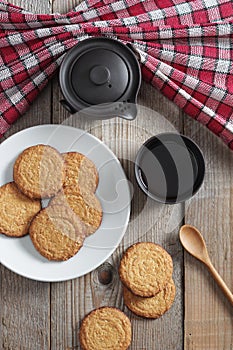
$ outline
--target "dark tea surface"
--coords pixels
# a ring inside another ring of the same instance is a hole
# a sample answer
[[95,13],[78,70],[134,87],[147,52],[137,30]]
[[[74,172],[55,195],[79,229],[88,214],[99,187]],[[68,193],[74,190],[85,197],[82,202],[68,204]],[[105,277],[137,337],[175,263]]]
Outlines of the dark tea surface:
[[[136,165],[139,180],[146,193],[153,198],[163,202],[172,203],[184,200],[192,196],[196,190],[197,185],[199,182],[199,168],[197,156],[189,146],[188,143],[193,141],[184,139],[180,134],[162,134],[148,140],[143,146],[137,158]],[[170,135],[166,137],[165,135]]]

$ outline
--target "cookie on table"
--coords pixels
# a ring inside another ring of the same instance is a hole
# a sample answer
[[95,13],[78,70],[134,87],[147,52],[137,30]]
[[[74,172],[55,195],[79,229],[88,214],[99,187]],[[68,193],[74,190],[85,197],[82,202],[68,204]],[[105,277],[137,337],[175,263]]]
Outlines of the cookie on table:
[[65,179],[64,186],[79,186],[81,193],[90,192],[95,193],[98,183],[99,179],[98,172],[94,163],[88,158],[82,154],[77,152],[69,152],[67,153],[63,153],[63,157],[65,162],[66,175]]
[[85,236],[83,225],[73,212],[68,207],[58,206],[43,208],[38,215],[33,220],[30,226],[29,233],[34,246],[40,254],[49,260],[64,261],[74,256],[80,249],[82,247]]
[[21,237],[27,234],[29,229],[30,223],[33,218],[41,209],[41,202],[38,200],[34,200],[29,198],[19,191],[17,187],[14,182],[10,182],[0,187],[0,232],[8,236],[15,237]]
[[164,314],[165,312],[169,310],[173,303],[175,296],[175,292],[176,290],[175,285],[173,280],[170,280],[166,285],[164,289],[163,289],[154,296],[152,297],[142,297],[134,295],[132,292],[125,287],[123,287],[123,296],[125,305],[135,314],[142,317],[149,318],[158,318]]
[[93,311],[85,317],[82,322],[79,334],[80,343],[83,350],[104,350],[108,349],[115,350],[126,350],[130,346],[131,340],[131,324],[129,319],[123,312],[116,308],[108,307],[103,307]]
[[173,264],[171,256],[160,245],[150,242],[143,242],[141,243],[137,243],[129,247],[126,251],[121,260],[119,268],[119,275],[122,282],[133,294],[143,297],[150,297],[154,296],[159,292],[164,289],[166,285],[171,279],[173,271]]
[[63,158],[57,150],[51,146],[39,144],[40,145],[33,146],[26,149],[19,155],[15,162],[13,172],[15,182],[19,189],[26,195],[31,198],[49,198],[56,194],[61,188],[63,184],[65,175],[64,164]]
[[93,233],[98,229],[101,224],[103,215],[102,208],[100,202],[94,193],[89,192],[81,193],[79,186],[68,186],[70,187],[65,187],[50,201],[50,205],[60,205],[67,206],[72,209],[74,213],[78,216],[83,223],[85,227],[86,234],[87,236]]

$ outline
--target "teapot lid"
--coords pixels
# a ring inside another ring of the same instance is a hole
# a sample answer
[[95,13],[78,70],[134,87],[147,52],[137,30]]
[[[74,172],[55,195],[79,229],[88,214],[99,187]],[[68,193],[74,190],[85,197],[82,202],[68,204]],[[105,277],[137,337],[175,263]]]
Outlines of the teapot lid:
[[63,61],[60,70],[60,85],[64,96],[69,105],[76,111],[89,107],[93,105],[106,104],[120,101],[125,102],[135,103],[138,90],[140,85],[141,77],[140,67],[137,59],[134,53],[129,47],[114,39],[99,37],[86,39],[80,42],[68,52]]

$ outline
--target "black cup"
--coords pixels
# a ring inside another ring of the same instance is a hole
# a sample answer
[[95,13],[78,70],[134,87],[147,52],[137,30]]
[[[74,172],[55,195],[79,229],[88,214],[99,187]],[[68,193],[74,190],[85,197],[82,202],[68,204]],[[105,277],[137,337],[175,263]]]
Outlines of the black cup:
[[183,135],[175,133],[163,133],[152,137],[146,141],[138,151],[135,163],[135,174],[138,184],[146,195],[155,200],[162,203],[173,204],[185,201],[193,196],[199,189],[203,182],[205,171],[205,164],[202,152],[198,146],[189,138]]

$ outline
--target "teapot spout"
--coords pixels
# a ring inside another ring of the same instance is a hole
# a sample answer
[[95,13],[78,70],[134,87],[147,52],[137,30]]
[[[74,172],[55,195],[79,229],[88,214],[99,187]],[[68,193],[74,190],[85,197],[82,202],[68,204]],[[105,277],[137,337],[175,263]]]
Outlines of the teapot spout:
[[123,111],[120,111],[123,113],[118,116],[120,117],[127,120],[134,120],[136,118],[137,114],[137,107],[136,103],[127,103]]

